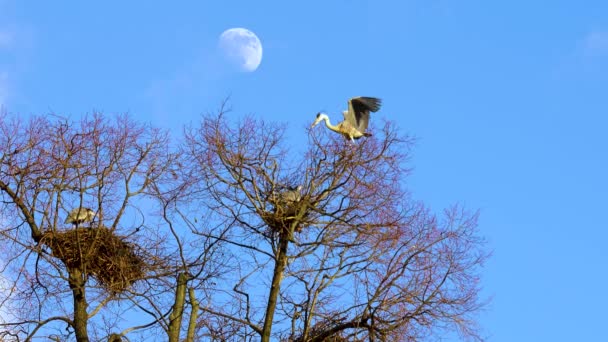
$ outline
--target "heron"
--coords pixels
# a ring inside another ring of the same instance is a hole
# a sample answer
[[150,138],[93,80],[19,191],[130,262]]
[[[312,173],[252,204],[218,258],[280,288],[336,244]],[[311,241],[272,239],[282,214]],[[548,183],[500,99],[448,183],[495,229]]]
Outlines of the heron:
[[325,125],[332,131],[342,134],[346,139],[350,139],[352,142],[364,136],[367,137],[371,136],[371,133],[365,132],[368,127],[370,112],[377,112],[381,106],[381,99],[373,97],[362,97],[354,97],[348,100],[348,110],[343,111],[344,120],[336,125],[331,125],[328,115],[320,111],[311,127],[311,128],[315,126],[323,120],[325,121]]
[[65,221],[66,224],[71,223],[76,227],[80,224],[86,222],[91,222],[97,214],[90,208],[83,207],[81,208],[76,208],[71,211]]
[[302,185],[298,185],[297,187],[288,187],[286,188],[287,190],[280,193],[280,198],[282,202],[288,204],[292,204],[301,200],[302,194],[301,196]]
[[[283,218],[287,222],[293,219],[297,209],[297,203],[301,201],[302,197],[302,193],[303,185],[299,185],[295,187],[291,186],[287,186],[282,189],[285,189],[278,194],[278,203],[275,204],[275,212],[278,212]],[[288,241],[295,243],[294,233],[289,222],[285,226],[287,231],[287,236]]]

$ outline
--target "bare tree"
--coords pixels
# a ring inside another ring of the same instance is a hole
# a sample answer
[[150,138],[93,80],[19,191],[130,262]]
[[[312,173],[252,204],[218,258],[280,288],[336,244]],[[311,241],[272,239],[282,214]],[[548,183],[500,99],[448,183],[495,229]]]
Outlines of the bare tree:
[[[161,282],[157,287],[158,291],[153,296],[150,292],[135,295],[131,298],[135,302],[140,302],[143,298],[147,303],[141,305],[149,307],[144,311],[153,316],[158,324],[166,334],[169,341],[196,341],[196,331],[199,320],[199,302],[198,295],[204,297],[208,286],[215,278],[231,269],[223,256],[223,249],[218,240],[208,238],[193,234],[203,222],[200,209],[189,206],[189,199],[193,197],[192,191],[194,178],[190,176],[191,171],[183,168],[182,159],[177,159],[174,166],[169,170],[170,179],[154,184],[154,196],[158,205],[158,213],[162,218],[164,224],[161,228],[168,232],[169,237],[165,240],[177,251],[172,265],[163,270],[172,272],[175,278],[171,279],[164,277],[150,277],[150,281]],[[201,218],[200,222],[197,216]],[[157,305],[148,305],[152,303]]]
[[[41,337],[51,340],[144,340],[163,335],[170,341],[222,340],[357,341],[421,340],[430,335],[456,330],[464,337],[479,339],[475,316],[483,304],[479,297],[478,272],[487,254],[477,231],[477,213],[455,206],[436,216],[422,203],[413,199],[405,186],[412,139],[400,136],[391,123],[370,131],[374,136],[352,143],[322,129],[308,131],[308,145],[293,149],[287,145],[284,126],[249,118],[234,124],[222,112],[204,117],[200,125],[185,130],[184,141],[173,150],[166,133],[122,116],[109,120],[97,114],[76,122],[60,117],[34,117],[27,122],[3,113],[0,117],[0,245],[6,297],[0,298],[0,310],[11,307],[11,316],[0,322],[0,336],[20,341]],[[77,219],[64,220],[72,210]]]
[[[18,340],[44,336],[49,339],[64,340],[72,335],[78,341],[89,341],[89,325],[102,326],[92,336],[95,340],[115,338],[111,330],[118,327],[122,316],[116,302],[122,292],[136,282],[143,283],[147,273],[166,260],[159,240],[148,234],[136,234],[140,230],[152,229],[153,225],[141,210],[153,184],[169,169],[172,157],[168,150],[167,134],[148,126],[135,123],[126,116],[119,116],[112,120],[96,114],[75,122],[61,117],[33,117],[28,121],[3,113],[0,117],[0,214],[3,220],[0,231],[7,273],[14,289],[9,299],[18,310],[12,310],[13,320],[0,325],[4,330],[4,334]],[[70,210],[88,208],[96,213],[93,222],[81,222],[74,227],[63,222]]]
[[309,149],[303,154],[290,153],[283,138],[284,127],[249,118],[234,125],[221,113],[217,116],[206,116],[200,126],[186,132],[188,166],[199,187],[199,202],[208,208],[206,226],[197,233],[226,246],[235,271],[224,274],[214,287],[207,288],[207,295],[201,303],[202,319],[199,329],[203,335],[216,340],[232,338],[268,341],[271,337],[299,341],[360,340],[415,340],[444,329],[458,329],[464,336],[478,338],[474,315],[480,308],[478,277],[479,267],[487,256],[476,230],[476,213],[469,213],[457,207],[447,210],[443,218],[437,218],[421,203],[413,200],[404,187],[404,181],[409,172],[404,166],[412,143],[410,138],[400,138],[390,122],[375,132],[373,138],[363,139],[354,144],[322,130],[309,131]]

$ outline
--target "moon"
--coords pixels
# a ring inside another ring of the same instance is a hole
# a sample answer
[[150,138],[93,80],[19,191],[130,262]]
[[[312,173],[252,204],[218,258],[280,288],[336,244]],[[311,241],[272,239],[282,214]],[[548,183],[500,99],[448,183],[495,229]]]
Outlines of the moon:
[[222,33],[219,38],[219,47],[229,62],[242,71],[247,72],[252,72],[256,70],[260,64],[262,59],[262,45],[260,39],[250,30],[243,28],[230,28]]

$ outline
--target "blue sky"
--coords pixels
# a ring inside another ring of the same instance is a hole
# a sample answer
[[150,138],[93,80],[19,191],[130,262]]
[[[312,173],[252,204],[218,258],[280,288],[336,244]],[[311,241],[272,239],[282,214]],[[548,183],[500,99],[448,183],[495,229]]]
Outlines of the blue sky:
[[[76,116],[98,110],[108,114],[128,112],[135,117],[178,132],[182,124],[198,120],[200,114],[216,110],[227,95],[235,116],[251,114],[270,120],[289,122],[289,140],[295,145],[306,141],[305,129],[319,110],[328,111],[335,122],[349,97],[360,95],[383,97],[384,107],[373,119],[394,120],[402,131],[418,138],[411,164],[415,170],[408,182],[415,196],[437,210],[456,202],[481,211],[480,227],[494,253],[483,272],[484,293],[494,299],[479,319],[490,341],[590,341],[605,338],[606,262],[608,171],[608,118],[608,1],[510,1],[506,2],[429,0],[411,1],[322,1],[290,2],[231,1],[135,2],[106,1],[95,4],[74,1],[29,3],[13,0],[0,0],[0,104],[10,112],[27,115],[55,113]],[[257,33],[265,49],[261,66],[253,74],[226,70],[216,48],[220,32],[232,27],[245,27]]]

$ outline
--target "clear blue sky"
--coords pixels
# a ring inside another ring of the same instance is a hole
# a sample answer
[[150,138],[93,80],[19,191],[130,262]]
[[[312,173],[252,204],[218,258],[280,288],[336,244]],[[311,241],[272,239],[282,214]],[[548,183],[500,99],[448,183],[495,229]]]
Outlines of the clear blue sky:
[[[109,114],[127,112],[178,132],[183,123],[198,120],[200,113],[214,111],[229,94],[234,115],[254,114],[268,120],[289,122],[289,138],[294,145],[306,141],[304,127],[310,124],[319,110],[326,110],[335,121],[350,96],[367,95],[383,97],[384,107],[372,119],[395,120],[403,132],[419,137],[411,163],[416,170],[408,182],[415,196],[438,211],[456,201],[481,210],[481,229],[494,253],[483,272],[484,295],[493,296],[493,302],[479,319],[490,341],[596,341],[606,338],[607,277],[608,151],[608,1],[449,1],[445,0],[383,1],[240,1],[140,2],[104,1],[94,5],[84,1],[36,2],[0,0],[0,103],[12,113],[80,115],[97,109]],[[265,53],[259,69],[252,73],[229,72],[218,68],[217,39],[221,32],[232,27],[246,27],[261,38]]]

